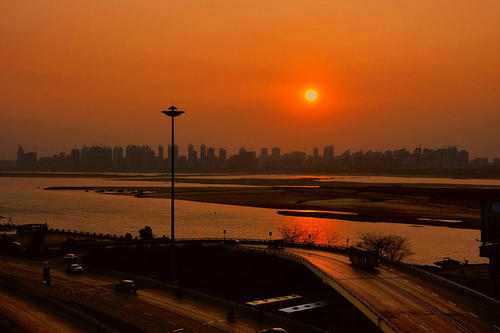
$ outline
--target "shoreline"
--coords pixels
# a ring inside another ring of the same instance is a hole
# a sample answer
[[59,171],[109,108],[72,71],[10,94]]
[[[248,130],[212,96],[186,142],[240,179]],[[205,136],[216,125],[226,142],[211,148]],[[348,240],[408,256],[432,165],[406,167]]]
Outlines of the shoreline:
[[[496,193],[500,194],[500,189],[482,189],[410,186],[396,187],[384,185],[380,186],[352,183],[330,188],[278,187],[176,187],[176,199],[199,202],[274,209],[281,215],[314,218],[336,219],[357,222],[376,222],[397,223],[424,226],[435,226],[476,230],[480,228],[480,197],[488,197]],[[170,187],[110,187],[50,187],[45,190],[69,190],[92,191],[100,194],[133,196],[139,198],[149,198],[170,199]]]
[[[269,176],[269,175],[310,177],[314,178],[322,176],[337,176],[342,177],[346,176],[361,177],[383,177],[406,178],[413,178],[418,179],[423,178],[436,179],[441,178],[455,180],[500,180],[500,174],[488,174],[473,172],[465,173],[461,172],[453,173],[441,173],[437,171],[421,172],[414,172],[402,170],[401,172],[390,172],[342,171],[338,170],[334,171],[314,170],[309,171],[293,170],[293,172],[286,170],[246,171],[234,171],[208,172],[204,171],[196,172],[192,172],[188,170],[176,171],[177,178],[183,177],[202,176],[212,177],[217,176],[242,176],[241,179],[245,179],[245,176]],[[139,180],[132,178],[149,177],[154,175],[170,178],[170,171],[161,170],[115,171],[28,171],[0,170],[0,177],[62,178],[129,178],[132,180]],[[154,180],[155,177],[147,180]]]

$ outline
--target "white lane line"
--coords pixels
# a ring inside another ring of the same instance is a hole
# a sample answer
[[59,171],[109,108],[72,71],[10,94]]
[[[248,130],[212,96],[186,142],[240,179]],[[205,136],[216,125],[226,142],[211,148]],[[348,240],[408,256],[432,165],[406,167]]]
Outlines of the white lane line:
[[108,302],[112,300],[109,298],[104,298],[104,300],[108,301]]
[[214,321],[209,321],[211,322],[206,322],[202,324],[204,325],[209,325],[214,323]]
[[500,330],[500,327],[496,326],[498,325],[494,325],[492,326],[498,330]]
[[247,327],[249,326],[247,323],[243,322],[240,321],[239,323]]
[[184,328],[178,328],[180,329],[176,329],[171,331],[172,333],[177,332],[184,331]]
[[456,306],[456,304],[450,301],[447,302],[454,306]]
[[405,279],[402,280],[407,283],[409,282],[409,281]]
[[175,326],[178,325],[176,323],[171,321],[166,321],[169,323]]
[[432,291],[432,295],[437,296],[435,297],[439,297],[439,295],[433,292]]
[[469,314],[477,318],[479,317],[475,314],[471,312],[469,312]]
[[428,329],[422,325],[419,326],[421,327],[426,331],[428,331]]
[[421,286],[417,285],[416,286],[417,288],[422,289],[423,289]]
[[153,315],[147,312],[143,312],[144,314],[150,317],[153,317]]

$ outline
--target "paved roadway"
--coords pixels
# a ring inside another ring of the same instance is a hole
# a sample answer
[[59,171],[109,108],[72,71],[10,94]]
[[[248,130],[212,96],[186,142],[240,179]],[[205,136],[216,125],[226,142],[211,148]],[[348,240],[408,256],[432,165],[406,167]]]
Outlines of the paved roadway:
[[[70,275],[64,272],[62,265],[51,263],[52,269],[52,286],[63,291],[65,295],[73,300],[114,317],[126,320],[130,324],[140,327],[150,332],[191,332],[195,333],[208,332],[255,332],[273,324],[267,323],[258,323],[249,318],[239,316],[234,324],[227,322],[225,309],[209,304],[191,299],[178,300],[174,295],[158,289],[139,289],[137,296],[119,294],[114,291],[114,284],[117,278],[87,272],[79,276]],[[41,280],[43,265],[21,260],[12,261],[12,258],[0,258],[0,271],[4,274],[37,281]]]
[[416,277],[383,264],[375,270],[369,271],[353,266],[345,255],[313,250],[287,248],[286,251],[302,256],[357,294],[401,330],[407,332],[500,332],[500,308],[495,309],[470,297],[462,295],[436,285],[422,278]]
[[17,326],[18,326],[21,332],[29,332],[44,333],[48,332],[59,333],[65,333],[69,332],[80,333],[86,332],[85,330],[71,323],[68,319],[55,314],[40,306],[19,297],[16,297],[9,293],[6,293],[2,290],[0,290],[0,312]]

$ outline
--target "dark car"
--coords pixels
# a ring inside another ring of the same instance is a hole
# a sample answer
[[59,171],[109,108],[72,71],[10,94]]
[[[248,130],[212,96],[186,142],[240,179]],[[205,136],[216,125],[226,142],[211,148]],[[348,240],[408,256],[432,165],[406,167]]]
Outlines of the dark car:
[[78,257],[76,254],[69,253],[64,256],[64,261],[67,263],[75,263],[77,261]]
[[84,270],[79,264],[71,264],[66,268],[66,272],[72,274],[81,274],[85,271]]
[[134,294],[135,295],[137,291],[137,284],[132,280],[121,280],[115,284],[115,290],[119,292],[130,294]]

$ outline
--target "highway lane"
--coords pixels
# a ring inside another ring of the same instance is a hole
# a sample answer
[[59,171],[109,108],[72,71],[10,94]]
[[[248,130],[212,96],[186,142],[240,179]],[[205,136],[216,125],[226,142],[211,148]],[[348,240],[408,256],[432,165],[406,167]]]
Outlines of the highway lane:
[[[207,321],[200,321],[189,317],[176,306],[161,306],[144,301],[149,298],[142,297],[142,293],[154,295],[154,291],[138,290],[138,296],[121,294],[114,291],[114,284],[116,280],[111,277],[86,274],[79,276],[73,276],[66,273],[59,266],[52,269],[52,283],[53,289],[57,288],[62,290],[69,299],[116,318],[120,318],[133,325],[144,329],[150,332],[169,332],[177,330],[179,332],[232,332],[234,327],[224,329],[217,326],[225,326],[226,322],[225,318],[217,314],[209,314]],[[40,281],[42,274],[42,265],[30,262],[2,262],[0,264],[2,273],[22,278]],[[241,331],[247,332],[248,328],[244,326],[246,330]]]
[[[156,288],[141,288],[135,296],[121,294],[114,291],[114,283],[118,281],[116,277],[98,273],[86,272],[82,275],[70,275],[65,272],[61,258],[50,262],[52,277],[52,284],[54,288],[61,288],[77,302],[119,318],[124,317],[136,326],[145,328],[149,331],[159,331],[166,332],[177,330],[184,332],[235,332],[252,333],[265,328],[280,326],[266,320],[251,318],[239,313],[235,322],[229,323],[226,318],[228,308],[187,297],[178,300],[172,293]],[[37,281],[41,280],[42,268],[46,264],[25,260],[0,257],[0,269],[3,273]],[[292,328],[289,332],[295,332]]]
[[79,333],[87,332],[86,330],[77,326],[71,321],[66,318],[53,313],[42,307],[17,296],[15,296],[0,289],[0,311],[2,315],[8,318],[18,326],[21,331],[47,333],[45,332],[62,333],[70,332]]
[[500,332],[500,314],[499,309],[493,309],[473,298],[456,293],[452,290],[438,286],[422,278],[405,273],[386,265],[382,265],[377,269],[370,271],[353,266],[345,255],[313,250],[286,248],[288,252],[302,256],[357,294],[401,330],[409,332]]

